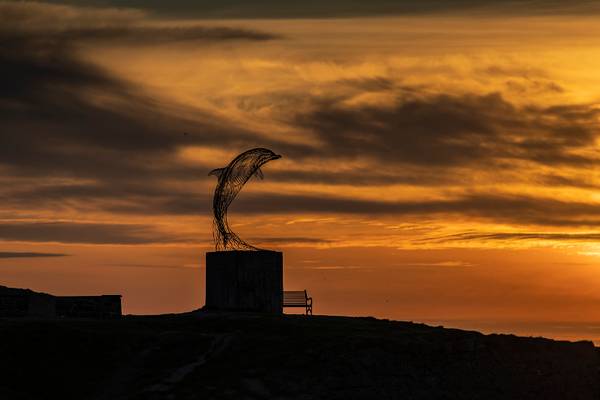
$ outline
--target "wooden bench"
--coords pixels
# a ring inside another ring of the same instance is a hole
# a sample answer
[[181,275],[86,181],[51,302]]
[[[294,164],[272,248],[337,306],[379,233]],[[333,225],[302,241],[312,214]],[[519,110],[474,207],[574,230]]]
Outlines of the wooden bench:
[[312,315],[312,297],[309,297],[306,290],[302,291],[283,291],[283,307],[298,307],[305,308],[306,312],[306,315]]

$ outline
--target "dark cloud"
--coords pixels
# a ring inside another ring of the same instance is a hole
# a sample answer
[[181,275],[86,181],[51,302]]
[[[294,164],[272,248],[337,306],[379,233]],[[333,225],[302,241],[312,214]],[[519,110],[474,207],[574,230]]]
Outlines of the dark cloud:
[[378,186],[398,185],[403,184],[424,186],[431,185],[437,185],[445,183],[457,182],[456,177],[445,174],[441,174],[428,168],[405,168],[401,170],[368,169],[339,172],[323,170],[283,170],[265,171],[265,175],[270,181],[279,182],[293,182],[310,184],[313,183],[335,185]]
[[583,202],[563,201],[545,198],[538,198],[525,196],[471,195],[445,200],[378,201],[347,198],[273,194],[243,194],[231,207],[232,212],[265,214],[312,213],[378,215],[413,217],[456,215],[477,219],[521,225],[580,227],[600,227],[600,206]]
[[59,257],[63,257],[68,256],[67,254],[51,253],[46,253],[26,252],[0,252],[0,259],[15,258],[36,258]]
[[115,27],[69,28],[54,32],[43,32],[43,33],[27,31],[10,34],[5,32],[4,39],[14,41],[35,40],[42,43],[68,43],[73,44],[77,43],[109,41],[113,44],[126,45],[138,44],[147,45],[154,45],[168,43],[193,41],[216,42],[240,40],[260,41],[278,39],[278,35],[263,32],[227,27],[217,27],[211,28],[200,26],[178,27],[161,27],[140,26],[136,27]]
[[[73,208],[79,208],[83,211],[94,209],[101,209],[117,211],[121,209],[125,211],[134,210],[138,203],[143,210],[149,204],[157,203],[165,206],[170,203],[174,203],[178,201],[189,201],[187,208],[189,213],[193,211],[192,203],[207,203],[198,205],[207,209],[208,193],[204,196],[198,196],[186,191],[171,188],[167,185],[154,181],[131,182],[115,180],[114,183],[93,183],[87,184],[53,185],[10,191],[6,190],[4,194],[0,194],[0,201],[6,205],[19,206],[33,208],[45,208],[60,209],[61,205]],[[163,210],[164,214],[169,212],[168,207]],[[207,177],[203,176],[200,182]]]
[[49,242],[89,244],[114,244],[131,245],[186,242],[186,239],[164,233],[152,226],[139,224],[114,224],[92,223],[58,222],[0,222],[0,239],[6,241]]
[[328,244],[335,243],[335,241],[326,239],[311,237],[269,237],[271,238],[263,237],[256,237],[254,238],[250,238],[249,241],[250,242],[258,244],[279,245],[302,244],[310,245],[323,244]]
[[506,240],[510,241],[521,240],[540,240],[563,241],[591,242],[600,240],[600,233],[557,233],[535,232],[491,232],[467,232],[456,234],[433,238],[427,238],[419,241],[423,242],[432,242],[441,243],[445,242],[466,241],[477,240],[475,241],[490,240]]
[[590,181],[587,177],[574,177],[566,176],[555,174],[546,174],[540,177],[539,183],[546,186],[557,187],[561,187],[561,186],[578,188],[589,189],[600,189],[600,185]]
[[138,268],[161,269],[171,269],[169,270],[178,269],[201,268],[201,266],[195,266],[197,267],[192,266],[178,265],[151,264],[150,264],[105,264],[106,267],[132,268]]
[[[518,225],[555,226],[570,227],[600,227],[600,206],[583,202],[567,201],[516,195],[511,196],[475,194],[444,200],[382,201],[329,196],[280,194],[276,193],[242,193],[230,207],[230,217],[234,219],[236,214],[250,214],[267,215],[312,213],[366,215],[410,218],[419,218],[450,215],[466,217],[479,220]],[[174,195],[170,197],[148,198],[141,202],[108,206],[111,211],[117,213],[173,215],[206,214],[210,207],[210,193],[203,196]]]
[[[242,192],[230,208],[232,219],[236,213],[262,215],[318,213],[331,214],[372,215],[404,217],[427,217],[447,215],[454,215],[489,221],[525,225],[580,227],[600,227],[600,206],[591,203],[518,195],[470,194],[445,200],[426,200],[394,201],[359,199],[344,196],[308,195],[262,192]],[[11,194],[4,200],[7,204],[57,208],[64,204],[71,209],[76,208],[83,212],[100,209],[117,214],[148,215],[208,215],[211,205],[211,191],[193,194],[188,191],[170,189],[160,186],[154,187],[149,184],[116,189],[118,197],[109,186],[82,185],[49,187]]]
[[[212,186],[215,181],[214,177],[205,176],[210,166],[201,166],[193,168],[187,167],[172,176],[180,180],[187,180],[196,187],[207,188],[202,191],[187,189],[170,185],[166,182],[149,177],[134,182],[116,177],[110,181],[75,184],[46,184],[33,187],[27,184],[23,187],[7,188],[0,190],[0,202],[5,205],[35,209],[43,209],[47,208],[58,209],[62,205],[74,208],[81,207],[82,211],[92,208],[124,213],[147,210],[150,214],[162,213],[187,214],[206,213],[210,207]],[[444,175],[438,175],[426,170],[408,172],[404,175],[395,175],[379,174],[368,171],[360,171],[340,173],[323,171],[267,170],[264,175],[271,182],[296,182],[308,184],[317,183],[335,185],[349,184],[362,186],[371,185],[384,185],[409,184],[416,185],[449,183],[449,178]],[[240,197],[247,198],[244,192]],[[158,176],[165,177],[164,172]]]
[[597,165],[599,158],[582,155],[576,151],[593,145],[598,136],[597,123],[598,109],[590,105],[561,105],[549,107],[531,106],[519,107],[507,101],[498,93],[483,95],[470,94],[457,96],[444,94],[425,96],[412,96],[400,95],[394,107],[368,105],[360,106],[346,106],[340,99],[316,101],[312,112],[298,115],[293,122],[315,133],[321,142],[321,152],[334,157],[369,158],[386,165],[386,169],[407,165],[424,166],[429,168],[484,165],[488,168],[508,160],[523,160],[551,166],[567,165],[582,166]]
[[[595,119],[598,112],[590,106],[516,107],[497,94],[453,96],[447,95],[419,96],[417,92],[395,87],[392,81],[382,78],[338,82],[342,86],[364,91],[396,91],[399,98],[395,107],[362,106],[350,108],[342,105],[344,98],[333,100],[314,99],[313,111],[297,115],[290,123],[315,132],[324,146],[295,145],[275,140],[261,140],[257,134],[199,110],[185,110],[194,120],[179,117],[168,109],[175,107],[143,95],[139,89],[112,76],[100,68],[82,60],[73,48],[73,41],[80,37],[127,35],[135,28],[109,27],[65,28],[60,40],[44,31],[28,30],[20,36],[0,29],[0,126],[3,132],[0,142],[0,165],[11,168],[13,174],[24,175],[93,177],[102,179],[161,178],[200,176],[201,171],[182,164],[175,157],[177,150],[188,145],[224,146],[241,149],[258,145],[274,147],[288,157],[302,160],[313,157],[324,159],[370,158],[386,165],[385,170],[360,171],[345,177],[326,172],[308,174],[298,171],[276,172],[274,178],[291,181],[322,182],[349,181],[358,183],[412,182],[418,174],[426,181],[440,181],[433,175],[441,176],[445,171],[430,173],[427,180],[422,171],[411,176],[400,172],[408,166],[432,169],[516,159],[554,165],[561,164],[592,165],[596,160],[572,152],[595,141]],[[225,38],[238,35],[228,28],[159,28],[173,31],[164,37],[182,38],[195,35]],[[105,104],[98,104],[98,95],[112,99]]]
[[[149,177],[137,182],[121,181],[116,179],[112,182],[68,185],[49,185],[42,187],[11,191],[5,190],[3,195],[0,191],[0,200],[4,205],[16,208],[23,207],[33,209],[51,209],[55,210],[68,209],[84,212],[102,211],[119,214],[150,215],[208,215],[212,206],[212,197],[209,188],[203,193],[195,193],[191,190],[175,188],[164,182],[154,180]],[[202,183],[205,178],[214,181],[214,177],[208,177],[204,169],[194,184]]]
[[[257,139],[255,134],[208,113],[178,105],[166,103],[144,94],[140,88],[116,78],[101,68],[82,59],[76,45],[81,39],[104,38],[118,42],[126,36],[157,41],[200,38],[217,41],[239,38],[267,40],[272,35],[229,28],[178,27],[174,28],[141,28],[105,26],[96,21],[92,27],[68,27],[59,31],[25,27],[18,30],[0,29],[0,167],[8,168],[14,175],[90,177],[104,179],[124,179],[179,175],[185,167],[176,159],[176,152],[184,146],[193,145],[221,146],[226,140],[229,145],[242,147],[256,145]],[[194,115],[193,119],[176,116],[181,114]],[[195,172],[186,166],[189,175]],[[39,11],[34,7],[29,13]]]
[[529,80],[525,83],[520,82],[513,80],[509,80],[505,82],[507,89],[514,92],[521,94],[533,93],[537,92],[541,93],[550,92],[557,93],[561,93],[566,92],[564,88],[554,82],[550,82],[539,80]]
[[358,89],[361,91],[373,92],[380,91],[385,91],[393,89],[398,85],[392,79],[381,77],[376,77],[374,78],[350,79],[343,79],[335,81],[336,86],[346,86],[352,88]]
[[142,10],[129,9],[120,7],[106,8],[82,7],[81,2],[77,2],[76,7],[40,2],[6,2],[0,2],[0,30],[4,39],[13,40],[37,40],[46,43],[78,43],[94,41],[109,41],[114,44],[156,44],[186,41],[199,41],[266,40],[278,38],[278,35],[254,30],[231,27],[207,27],[187,23],[178,25],[174,22],[158,24]]
[[[432,13],[473,13],[497,15],[497,13],[510,14],[561,14],[570,13],[579,14],[597,11],[599,6],[592,0],[579,0],[566,2],[559,0],[512,0],[499,2],[491,0],[419,0],[374,0],[366,2],[359,0],[331,0],[325,1],[307,0],[300,2],[283,2],[275,0],[255,0],[251,2],[240,0],[178,0],[166,2],[159,0],[89,0],[87,4],[133,7],[146,9],[162,15],[170,15],[182,17],[194,16],[208,18],[315,18],[405,15]],[[58,3],[81,4],[75,0],[53,0]]]

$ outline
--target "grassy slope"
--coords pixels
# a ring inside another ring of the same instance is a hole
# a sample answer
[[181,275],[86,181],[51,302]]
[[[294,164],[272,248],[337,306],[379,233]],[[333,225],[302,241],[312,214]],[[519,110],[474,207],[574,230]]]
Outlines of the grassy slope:
[[17,320],[0,320],[0,398],[5,399],[201,399],[219,398],[352,399],[388,398],[425,399],[600,399],[600,353],[590,342],[573,343],[502,335],[490,335],[403,322],[385,321],[368,318],[281,316],[245,314],[193,314],[127,317],[116,321],[65,320],[61,321]]

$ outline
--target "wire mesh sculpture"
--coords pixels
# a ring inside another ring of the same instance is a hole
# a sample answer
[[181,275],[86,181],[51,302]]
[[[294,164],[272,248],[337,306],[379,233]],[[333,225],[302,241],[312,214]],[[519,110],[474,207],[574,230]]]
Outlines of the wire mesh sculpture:
[[246,182],[254,175],[263,180],[264,176],[261,170],[261,166],[270,161],[281,158],[281,156],[276,154],[270,150],[265,148],[255,148],[244,152],[239,155],[230,162],[227,167],[214,169],[209,174],[217,177],[218,181],[214,194],[213,203],[213,211],[214,215],[213,226],[213,236],[215,243],[215,247],[217,251],[232,250],[261,250],[247,243],[231,230],[228,224],[227,217],[227,210]]

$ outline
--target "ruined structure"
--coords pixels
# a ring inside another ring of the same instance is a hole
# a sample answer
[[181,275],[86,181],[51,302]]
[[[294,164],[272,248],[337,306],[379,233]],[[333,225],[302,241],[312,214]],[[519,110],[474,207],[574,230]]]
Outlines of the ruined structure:
[[53,318],[57,317],[62,318],[116,318],[122,315],[120,295],[82,296],[54,296],[49,294],[36,292],[26,289],[9,288],[4,286],[0,286],[0,317],[30,317]]

